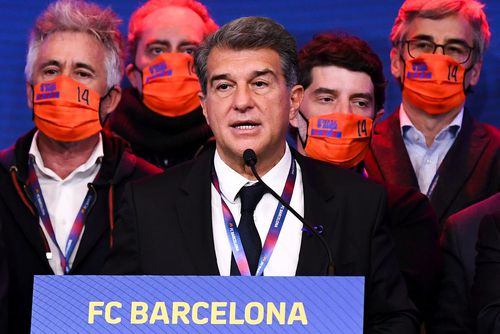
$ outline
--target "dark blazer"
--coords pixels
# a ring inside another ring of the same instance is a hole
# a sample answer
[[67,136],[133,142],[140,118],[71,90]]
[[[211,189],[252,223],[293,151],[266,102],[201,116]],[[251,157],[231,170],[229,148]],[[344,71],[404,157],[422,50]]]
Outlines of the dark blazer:
[[[337,276],[366,275],[365,333],[415,333],[417,324],[416,311],[409,299],[393,253],[393,246],[385,219],[386,196],[382,188],[349,171],[307,158],[295,153],[297,161],[301,167],[303,180],[305,218],[311,225],[324,225],[324,235],[332,251]],[[195,275],[219,275],[213,240],[211,206],[211,172],[214,150],[207,150],[195,161],[169,169],[165,173],[128,186],[123,207],[118,216],[117,227],[114,232],[115,244],[105,266],[105,273],[110,274]],[[303,235],[296,275],[322,275],[326,273],[327,257],[319,241],[315,237]]]
[[410,298],[421,313],[424,321],[428,322],[434,310],[439,284],[442,261],[439,246],[439,235],[437,219],[433,209],[427,197],[412,188],[383,183],[383,185],[387,192],[388,198],[388,212],[390,229],[395,245],[395,252],[399,266],[405,280]]
[[488,215],[500,209],[500,192],[487,199],[473,205],[449,217],[446,223],[441,236],[441,246],[443,254],[443,274],[437,307],[432,324],[433,333],[475,333],[475,319],[470,308],[470,290],[474,281],[477,236],[481,220]]
[[500,210],[494,214],[485,217],[480,225],[477,245],[476,270],[474,283],[472,289],[472,308],[477,318],[477,334],[496,333],[500,333],[500,231]]
[[[13,147],[0,152],[0,216],[4,225],[3,237],[5,241],[10,280],[8,292],[9,334],[30,333],[31,307],[34,275],[51,275],[53,272],[46,258],[43,233],[40,227],[38,214],[24,186],[27,178],[27,168],[28,154],[34,131],[30,131],[27,135],[20,138]],[[123,141],[103,135],[104,156],[98,177],[92,184],[97,199],[90,208],[85,224],[85,228],[70,274],[97,274],[101,272],[105,258],[109,250],[111,239],[110,230],[114,223],[112,217],[114,212],[113,207],[117,205],[126,182],[162,171],[127,152]]]
[[[471,117],[469,113],[465,111],[461,129],[455,141],[442,162],[438,181],[430,199],[436,212],[441,230],[447,217],[500,191],[500,130],[493,126],[479,123]],[[396,111],[376,126],[372,137],[371,148],[365,159],[366,167],[370,177],[386,182],[413,187],[419,189],[418,182],[401,134],[399,112]]]

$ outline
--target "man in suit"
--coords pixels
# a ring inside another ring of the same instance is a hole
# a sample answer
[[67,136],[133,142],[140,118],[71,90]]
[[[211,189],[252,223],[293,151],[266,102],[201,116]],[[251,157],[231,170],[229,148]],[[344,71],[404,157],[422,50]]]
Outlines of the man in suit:
[[445,225],[441,237],[441,246],[443,254],[443,272],[441,285],[438,297],[437,308],[432,323],[433,333],[476,333],[475,317],[470,308],[470,292],[474,281],[477,238],[481,220],[486,216],[492,214],[500,208],[500,192],[490,197],[450,216]]
[[[298,113],[291,123],[297,130],[297,147],[299,152],[310,157],[355,171],[370,178],[364,169],[363,159],[368,149],[373,121],[377,111],[383,110],[386,82],[381,61],[366,42],[354,36],[339,34],[324,33],[316,36],[299,51],[299,82],[305,89],[304,97]],[[395,243],[395,252],[409,291],[409,295],[423,316],[424,320],[428,320],[433,312],[441,265],[439,248],[437,219],[428,199],[418,191],[411,188],[383,183],[387,191],[389,207],[388,213],[390,230]],[[330,121],[335,122],[335,131],[322,131]]]
[[500,286],[498,283],[500,279],[500,211],[498,211],[485,217],[480,224],[477,243],[476,247],[477,251],[475,276],[471,294],[472,294],[471,300],[473,315],[475,315],[477,323],[475,333],[480,334],[500,333]]
[[[268,18],[246,17],[230,22],[204,41],[196,55],[196,69],[202,88],[201,101],[205,116],[216,137],[216,148],[205,152],[192,162],[170,169],[160,176],[131,185],[126,195],[115,233],[115,244],[104,270],[110,274],[220,275],[325,275],[329,263],[325,250],[317,238],[303,233],[300,221],[291,214],[280,215],[281,207],[276,199],[268,193],[258,196],[260,185],[242,157],[244,151],[251,148],[257,155],[257,171],[269,186],[284,197],[309,224],[323,227],[323,236],[332,252],[336,275],[366,275],[365,333],[416,333],[417,313],[409,299],[392,250],[392,243],[385,220],[386,195],[381,187],[345,170],[306,158],[290,149],[285,140],[289,121],[294,118],[302,98],[303,88],[297,85],[297,58],[294,38],[280,25]],[[270,229],[280,238],[267,238]],[[271,222],[274,212],[278,212],[276,224]]]
[[111,244],[111,231],[114,226],[114,208],[127,181],[160,172],[160,170],[128,152],[124,141],[109,136],[101,130],[103,120],[116,106],[120,98],[120,82],[122,73],[123,51],[118,17],[112,11],[84,1],[61,0],[53,3],[38,17],[29,41],[26,69],[26,85],[28,102],[33,111],[36,128],[20,138],[12,147],[0,152],[0,215],[3,225],[2,236],[9,269],[8,303],[9,333],[29,333],[34,275],[99,274]]
[[402,89],[402,104],[394,113],[375,127],[370,151],[365,160],[367,172],[375,178],[396,184],[414,187],[429,197],[438,217],[441,230],[448,216],[492,195],[500,190],[500,131],[495,127],[478,123],[464,107],[467,93],[478,83],[484,53],[490,40],[490,32],[483,5],[478,1],[439,0],[435,1],[407,0],[401,7],[391,33],[392,48],[391,53],[391,74],[400,81]]
[[[140,6],[131,16],[128,33],[128,49],[130,56],[129,63],[126,67],[126,75],[133,87],[124,90],[123,96],[115,112],[111,114],[107,125],[114,132],[129,142],[134,153],[163,169],[193,158],[213,135],[204,118],[198,97],[200,86],[196,74],[192,71],[194,51],[206,36],[214,32],[218,27],[202,3],[192,0],[149,0]],[[158,75],[162,70],[169,75]]]

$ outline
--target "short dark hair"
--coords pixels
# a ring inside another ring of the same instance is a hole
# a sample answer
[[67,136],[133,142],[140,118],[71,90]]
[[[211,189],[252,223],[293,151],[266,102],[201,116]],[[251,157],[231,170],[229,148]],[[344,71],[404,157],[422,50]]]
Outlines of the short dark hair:
[[299,51],[299,82],[306,90],[312,82],[312,68],[319,66],[337,66],[352,71],[359,72],[363,72],[369,75],[372,81],[374,88],[375,112],[383,108],[385,101],[385,90],[387,83],[383,71],[383,66],[381,61],[377,54],[369,47],[368,43],[358,37],[342,33],[322,33],[317,35]]
[[207,62],[209,54],[214,48],[225,48],[233,50],[243,50],[250,49],[254,50],[267,48],[276,51],[280,57],[281,67],[284,74],[287,87],[290,88],[297,84],[298,63],[295,38],[281,25],[269,18],[263,17],[243,17],[232,21],[222,27],[213,34],[206,38],[197,51],[195,57],[195,65],[197,74],[204,94],[207,92]]

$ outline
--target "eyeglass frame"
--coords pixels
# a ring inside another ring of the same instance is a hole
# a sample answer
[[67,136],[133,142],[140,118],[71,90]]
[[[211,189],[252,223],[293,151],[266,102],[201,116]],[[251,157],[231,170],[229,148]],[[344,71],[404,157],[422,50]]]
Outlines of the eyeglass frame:
[[430,54],[435,54],[439,46],[443,50],[443,54],[446,55],[445,48],[447,45],[452,44],[460,44],[468,49],[469,51],[467,58],[462,62],[459,62],[459,64],[464,64],[468,62],[471,58],[472,52],[477,48],[469,46],[466,42],[462,43],[453,42],[455,43],[438,44],[430,40],[424,39],[412,39],[408,40],[403,40],[399,43],[408,45],[407,46],[407,51],[409,56],[413,59],[418,58],[414,56],[413,56],[410,51],[410,43],[416,41],[423,41],[431,43],[434,45],[434,49],[432,53],[427,53]]

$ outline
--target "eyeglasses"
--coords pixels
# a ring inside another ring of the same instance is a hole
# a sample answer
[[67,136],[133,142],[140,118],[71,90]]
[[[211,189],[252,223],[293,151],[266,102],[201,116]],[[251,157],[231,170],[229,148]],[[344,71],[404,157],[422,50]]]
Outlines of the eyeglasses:
[[403,43],[407,44],[408,49],[408,53],[410,57],[414,58],[418,57],[423,54],[434,54],[439,46],[443,49],[443,54],[451,57],[459,63],[462,64],[467,62],[470,58],[472,51],[475,48],[469,46],[464,43],[456,42],[444,44],[437,44],[431,41],[427,40],[417,39],[412,39],[414,40],[403,41]]

